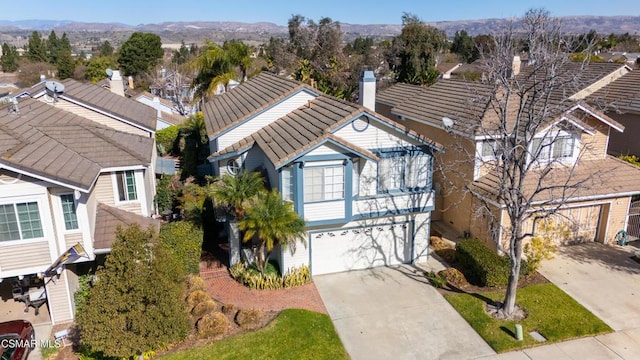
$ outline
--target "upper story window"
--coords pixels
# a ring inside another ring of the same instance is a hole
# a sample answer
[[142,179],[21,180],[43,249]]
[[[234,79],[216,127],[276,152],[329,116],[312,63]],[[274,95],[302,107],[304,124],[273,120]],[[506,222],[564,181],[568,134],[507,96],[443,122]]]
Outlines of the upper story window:
[[304,202],[312,202],[344,199],[344,165],[337,166],[317,167],[308,167],[304,168]]
[[481,144],[481,150],[480,148],[481,157],[484,158],[493,158],[496,156],[495,151],[496,144],[496,140],[483,140]]
[[576,142],[575,138],[570,134],[563,133],[555,136],[550,136],[533,139],[531,147],[531,156],[541,163],[550,162],[555,160],[570,159],[574,158]]
[[429,186],[429,182],[431,170],[431,158],[429,155],[420,153],[416,154],[412,154],[409,152],[392,152],[394,153],[381,154],[382,157],[378,163],[378,190],[383,192],[412,190],[425,188]]
[[73,194],[64,194],[60,195],[65,227],[66,230],[74,230],[79,228],[77,217],[76,210],[75,202]]
[[293,168],[290,166],[282,169],[281,173],[282,181],[281,187],[282,191],[282,196],[283,200],[288,201],[293,201]]
[[136,186],[135,175],[134,171],[130,170],[129,171],[119,172],[116,173],[117,185],[118,189],[119,201],[130,201],[137,200],[137,193]]
[[37,202],[25,202],[27,203],[8,204],[0,205],[0,241],[18,240],[25,239],[40,238],[44,236]]

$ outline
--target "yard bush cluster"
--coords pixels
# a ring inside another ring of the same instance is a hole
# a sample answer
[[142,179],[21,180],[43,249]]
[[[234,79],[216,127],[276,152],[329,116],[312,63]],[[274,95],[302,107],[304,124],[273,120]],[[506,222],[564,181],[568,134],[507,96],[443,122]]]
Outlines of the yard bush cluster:
[[468,285],[468,283],[465,277],[458,269],[452,268],[448,268],[438,272],[437,275],[443,279],[449,284],[458,288],[463,288]]
[[165,247],[171,251],[176,258],[184,267],[185,272],[191,274],[197,274],[199,271],[199,264],[202,250],[203,232],[199,226],[187,221],[177,221],[172,223],[163,224],[160,230],[160,241]]
[[244,262],[233,265],[229,270],[232,277],[237,281],[252,289],[261,289],[259,290],[289,288],[303,285],[311,281],[310,270],[308,266],[294,267],[281,276],[275,271],[270,271],[266,270],[262,274],[254,265],[248,265]]
[[261,326],[265,318],[265,312],[259,309],[247,309],[245,310],[239,310],[235,317],[235,321],[237,325],[246,330],[255,330]]
[[174,151],[177,147],[178,138],[181,127],[173,125],[163,129],[157,130],[155,134],[158,151],[161,155],[174,153]]
[[[478,239],[469,239],[458,243],[456,247],[457,257],[464,270],[465,275],[469,281],[474,282],[480,286],[507,286],[510,270],[510,259],[497,254],[486,246]],[[523,258],[519,275],[523,276],[528,274],[528,267],[526,262]]]

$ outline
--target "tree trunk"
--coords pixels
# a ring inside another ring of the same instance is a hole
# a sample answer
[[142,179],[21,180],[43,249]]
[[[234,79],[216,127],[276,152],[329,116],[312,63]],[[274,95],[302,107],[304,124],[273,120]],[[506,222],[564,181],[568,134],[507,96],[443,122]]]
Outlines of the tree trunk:
[[259,246],[258,247],[258,252],[256,260],[257,266],[260,272],[260,273],[264,274],[264,242],[261,242]]
[[511,265],[507,288],[504,301],[503,302],[502,310],[505,314],[510,315],[514,313],[516,302],[516,295],[520,272],[522,255],[522,251],[521,240],[519,240],[514,242],[513,246],[514,248],[511,252],[512,255],[511,260]]

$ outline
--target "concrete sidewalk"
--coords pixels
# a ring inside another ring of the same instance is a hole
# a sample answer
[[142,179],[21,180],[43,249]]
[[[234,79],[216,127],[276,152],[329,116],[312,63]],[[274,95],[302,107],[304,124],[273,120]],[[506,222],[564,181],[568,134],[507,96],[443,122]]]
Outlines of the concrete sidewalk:
[[640,358],[640,328],[635,329],[626,330],[598,336],[582,338],[563,342],[540,346],[523,350],[488,356],[478,357],[475,359],[488,360],[545,360],[549,359],[560,360],[582,360],[599,359],[634,360]]

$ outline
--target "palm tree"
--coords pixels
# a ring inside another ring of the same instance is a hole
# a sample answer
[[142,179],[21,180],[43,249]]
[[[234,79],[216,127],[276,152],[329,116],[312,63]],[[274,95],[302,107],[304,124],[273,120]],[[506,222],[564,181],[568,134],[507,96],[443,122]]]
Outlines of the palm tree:
[[181,137],[183,140],[183,153],[182,166],[183,170],[181,177],[184,179],[192,175],[197,175],[197,167],[204,162],[209,153],[208,138],[205,124],[203,114],[199,112],[191,116],[182,124],[180,129]]
[[219,86],[226,87],[231,80],[239,78],[235,70],[238,69],[240,73],[240,82],[243,82],[247,76],[247,73],[252,64],[251,53],[251,47],[240,41],[226,41],[221,48],[217,44],[207,41],[205,50],[200,53],[190,64],[191,68],[197,71],[197,75],[193,81],[192,88],[195,89],[194,97],[194,101],[204,100],[209,96],[215,93]]
[[259,172],[245,172],[243,171],[235,176],[227,174],[224,175],[211,185],[211,197],[220,205],[229,208],[237,220],[242,219],[245,215],[245,208],[248,201],[259,193],[264,191],[264,179]]
[[258,237],[259,243],[256,261],[256,265],[260,272],[264,272],[264,267],[265,259],[268,259],[276,245],[279,244],[285,248],[290,247],[295,250],[296,240],[301,240],[304,244],[305,225],[305,221],[295,212],[291,203],[283,201],[281,196],[277,191],[273,190],[265,193],[259,194],[252,199],[246,209],[246,214],[238,223],[238,227],[244,231],[243,242],[251,241],[254,237]]

